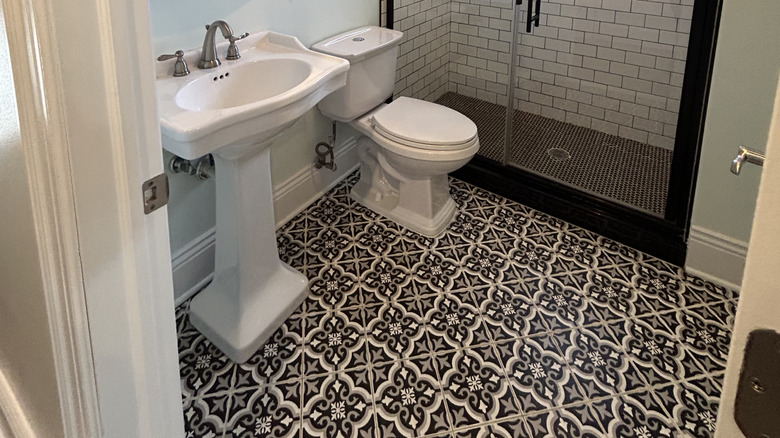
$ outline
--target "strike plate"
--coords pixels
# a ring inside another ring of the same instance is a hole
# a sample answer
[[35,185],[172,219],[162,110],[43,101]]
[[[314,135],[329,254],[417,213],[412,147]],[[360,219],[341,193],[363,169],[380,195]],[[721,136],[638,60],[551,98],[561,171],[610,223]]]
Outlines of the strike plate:
[[780,334],[771,330],[754,330],[749,336],[745,352],[735,404],[735,421],[747,438],[780,438],[780,380],[780,371],[777,366],[780,362]]
[[169,197],[169,188],[167,175],[163,173],[148,180],[142,184],[142,192],[144,208],[144,213],[148,214],[167,204]]

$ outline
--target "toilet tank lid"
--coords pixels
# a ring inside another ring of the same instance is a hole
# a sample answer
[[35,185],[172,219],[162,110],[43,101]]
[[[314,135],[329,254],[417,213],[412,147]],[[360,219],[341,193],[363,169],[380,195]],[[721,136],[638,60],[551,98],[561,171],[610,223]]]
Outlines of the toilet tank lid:
[[399,31],[375,26],[367,26],[337,35],[315,44],[310,48],[313,50],[346,59],[351,63],[361,60],[368,56],[377,52],[395,47],[400,43],[403,33]]
[[441,146],[446,145],[461,145],[472,141],[477,135],[477,128],[473,121],[459,112],[435,103],[404,97],[400,97],[380,110],[373,116],[372,121],[375,127],[396,137],[416,143]]

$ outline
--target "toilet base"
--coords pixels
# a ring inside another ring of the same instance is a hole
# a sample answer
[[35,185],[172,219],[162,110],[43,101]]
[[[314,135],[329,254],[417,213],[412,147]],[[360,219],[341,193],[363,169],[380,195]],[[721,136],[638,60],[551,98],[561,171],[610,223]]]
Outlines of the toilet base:
[[[382,190],[370,183],[370,178],[365,178],[363,168],[361,168],[362,177],[351,190],[350,197],[362,205],[383,216],[419,234],[429,237],[434,237],[442,233],[452,221],[457,211],[457,205],[449,196],[448,190],[442,192],[447,195],[445,200],[438,199],[439,208],[431,215],[424,215],[407,207],[404,194],[413,194],[418,202],[426,197],[431,198],[431,186],[434,181],[417,181],[418,184],[406,183],[407,187],[402,188],[399,192]],[[443,174],[442,178],[447,184],[447,176]],[[438,198],[442,197],[440,192]],[[414,190],[420,188],[424,190]]]

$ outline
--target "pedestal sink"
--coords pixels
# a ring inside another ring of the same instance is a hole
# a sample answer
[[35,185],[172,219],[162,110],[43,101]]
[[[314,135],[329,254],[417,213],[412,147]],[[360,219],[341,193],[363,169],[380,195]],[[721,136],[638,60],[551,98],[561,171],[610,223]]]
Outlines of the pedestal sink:
[[[242,57],[235,61],[223,61],[219,67],[206,70],[192,68],[189,76],[178,78],[171,77],[171,63],[158,64],[156,84],[163,148],[185,159],[194,159],[210,153],[214,154],[216,179],[216,248],[214,281],[191,301],[190,308],[191,323],[237,364],[245,362],[295,309],[308,293],[306,277],[280,261],[276,244],[269,148],[275,138],[327,95],[345,84],[348,61],[307,50],[296,38],[272,32],[260,32],[239,42]],[[200,50],[184,53],[189,66],[196,66]],[[223,43],[217,53],[224,53],[227,42]]]

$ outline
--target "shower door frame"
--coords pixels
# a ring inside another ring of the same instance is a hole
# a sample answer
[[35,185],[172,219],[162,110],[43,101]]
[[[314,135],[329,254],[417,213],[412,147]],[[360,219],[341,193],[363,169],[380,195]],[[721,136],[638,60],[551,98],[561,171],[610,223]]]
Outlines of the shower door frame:
[[[700,152],[701,148],[719,24],[723,0],[695,0],[689,39],[684,78],[665,212],[662,217],[581,190],[535,173],[478,156],[452,175],[457,178],[585,228],[679,266],[683,265],[685,260]],[[394,0],[387,0],[387,26],[393,28]]]

